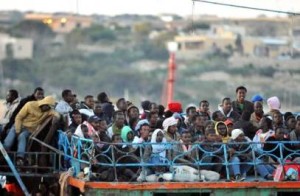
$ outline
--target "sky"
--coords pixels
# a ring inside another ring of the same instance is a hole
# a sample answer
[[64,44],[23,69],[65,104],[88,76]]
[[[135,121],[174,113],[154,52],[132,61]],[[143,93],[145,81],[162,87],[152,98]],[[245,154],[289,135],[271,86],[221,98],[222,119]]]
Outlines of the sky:
[[[187,16],[192,14],[197,15],[201,15],[205,14],[212,15],[217,15],[223,17],[255,17],[258,15],[264,14],[268,16],[287,16],[284,14],[272,13],[234,8],[208,4],[194,1],[194,10],[193,8],[193,0],[49,0],[51,1],[43,0],[0,0],[0,10],[14,10],[27,11],[50,12],[70,12],[74,13],[78,12],[85,15],[96,14],[110,15],[111,16],[121,14],[148,14],[155,15],[163,13],[168,13],[177,14],[183,16]],[[209,0],[223,3],[227,3],[260,8],[272,9],[300,13],[300,0]]]

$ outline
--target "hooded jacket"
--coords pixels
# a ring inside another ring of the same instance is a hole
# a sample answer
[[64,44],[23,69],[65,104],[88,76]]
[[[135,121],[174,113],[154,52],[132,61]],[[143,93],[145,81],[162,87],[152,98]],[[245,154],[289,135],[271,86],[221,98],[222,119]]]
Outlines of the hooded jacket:
[[[221,121],[220,122],[216,122],[215,127],[215,129],[216,135],[220,135],[222,138],[222,142],[225,143],[227,143],[229,139],[228,133],[228,129],[225,123]],[[219,124],[224,124],[226,127],[226,136],[221,135],[220,134],[217,128]]]
[[15,125],[16,133],[20,133],[21,129],[24,128],[31,132],[34,132],[40,124],[42,124],[44,120],[51,116],[54,116],[59,117],[59,114],[53,109],[47,110],[49,111],[42,112],[40,106],[44,105],[48,105],[52,108],[55,104],[55,100],[52,96],[48,96],[43,99],[38,101],[32,101],[25,104],[25,105],[20,111],[16,117],[15,121]]

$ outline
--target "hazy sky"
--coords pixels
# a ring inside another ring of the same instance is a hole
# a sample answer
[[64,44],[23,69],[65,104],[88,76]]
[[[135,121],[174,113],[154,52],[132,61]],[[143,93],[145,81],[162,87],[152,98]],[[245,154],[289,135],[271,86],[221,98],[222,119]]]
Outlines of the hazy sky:
[[[76,13],[77,7],[77,1],[78,1],[79,13],[82,14],[92,14],[94,13],[108,15],[114,15],[127,13],[132,14],[153,14],[153,15],[161,13],[173,13],[184,16],[192,14],[192,0],[5,0],[0,0],[0,10],[12,10],[50,12],[72,12]],[[195,15],[204,14],[208,14],[229,17],[253,17],[261,14],[272,15],[279,15],[276,13],[270,14],[272,13],[233,8],[197,2],[195,2],[194,13]],[[212,1],[249,6],[287,11],[300,12],[300,0],[210,0]],[[281,14],[280,16],[286,16]]]

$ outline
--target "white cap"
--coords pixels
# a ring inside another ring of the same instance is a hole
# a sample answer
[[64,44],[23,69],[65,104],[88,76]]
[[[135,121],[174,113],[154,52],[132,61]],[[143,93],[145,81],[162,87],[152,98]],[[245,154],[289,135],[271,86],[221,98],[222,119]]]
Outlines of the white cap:
[[240,135],[245,133],[240,129],[235,129],[233,130],[232,130],[231,134],[231,138],[234,140]]

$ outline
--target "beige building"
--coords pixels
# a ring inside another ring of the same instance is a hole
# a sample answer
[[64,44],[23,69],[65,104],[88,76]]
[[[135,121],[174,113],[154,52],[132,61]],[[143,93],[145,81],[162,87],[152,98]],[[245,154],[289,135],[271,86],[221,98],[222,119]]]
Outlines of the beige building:
[[72,31],[77,28],[87,28],[91,26],[93,22],[93,21],[92,17],[79,15],[65,14],[54,14],[34,13],[27,13],[24,18],[28,20],[35,20],[42,21],[43,23],[48,25],[54,32],[59,33],[68,33]]
[[229,52],[230,48],[232,49],[236,49],[236,42],[239,35],[241,37],[242,51],[237,51],[244,55],[251,56],[267,57],[274,58],[279,57],[283,55],[288,55],[291,49],[289,38],[273,38],[253,37],[249,37],[245,36],[246,34],[245,29],[241,27],[213,25],[210,30],[200,35],[184,35],[176,36],[174,41],[178,43],[178,48],[179,52],[186,53],[193,53],[202,54],[216,52],[216,51]]
[[0,60],[7,58],[24,59],[31,59],[33,56],[33,43],[32,39],[26,38],[17,38],[11,37],[7,34],[0,34]]

